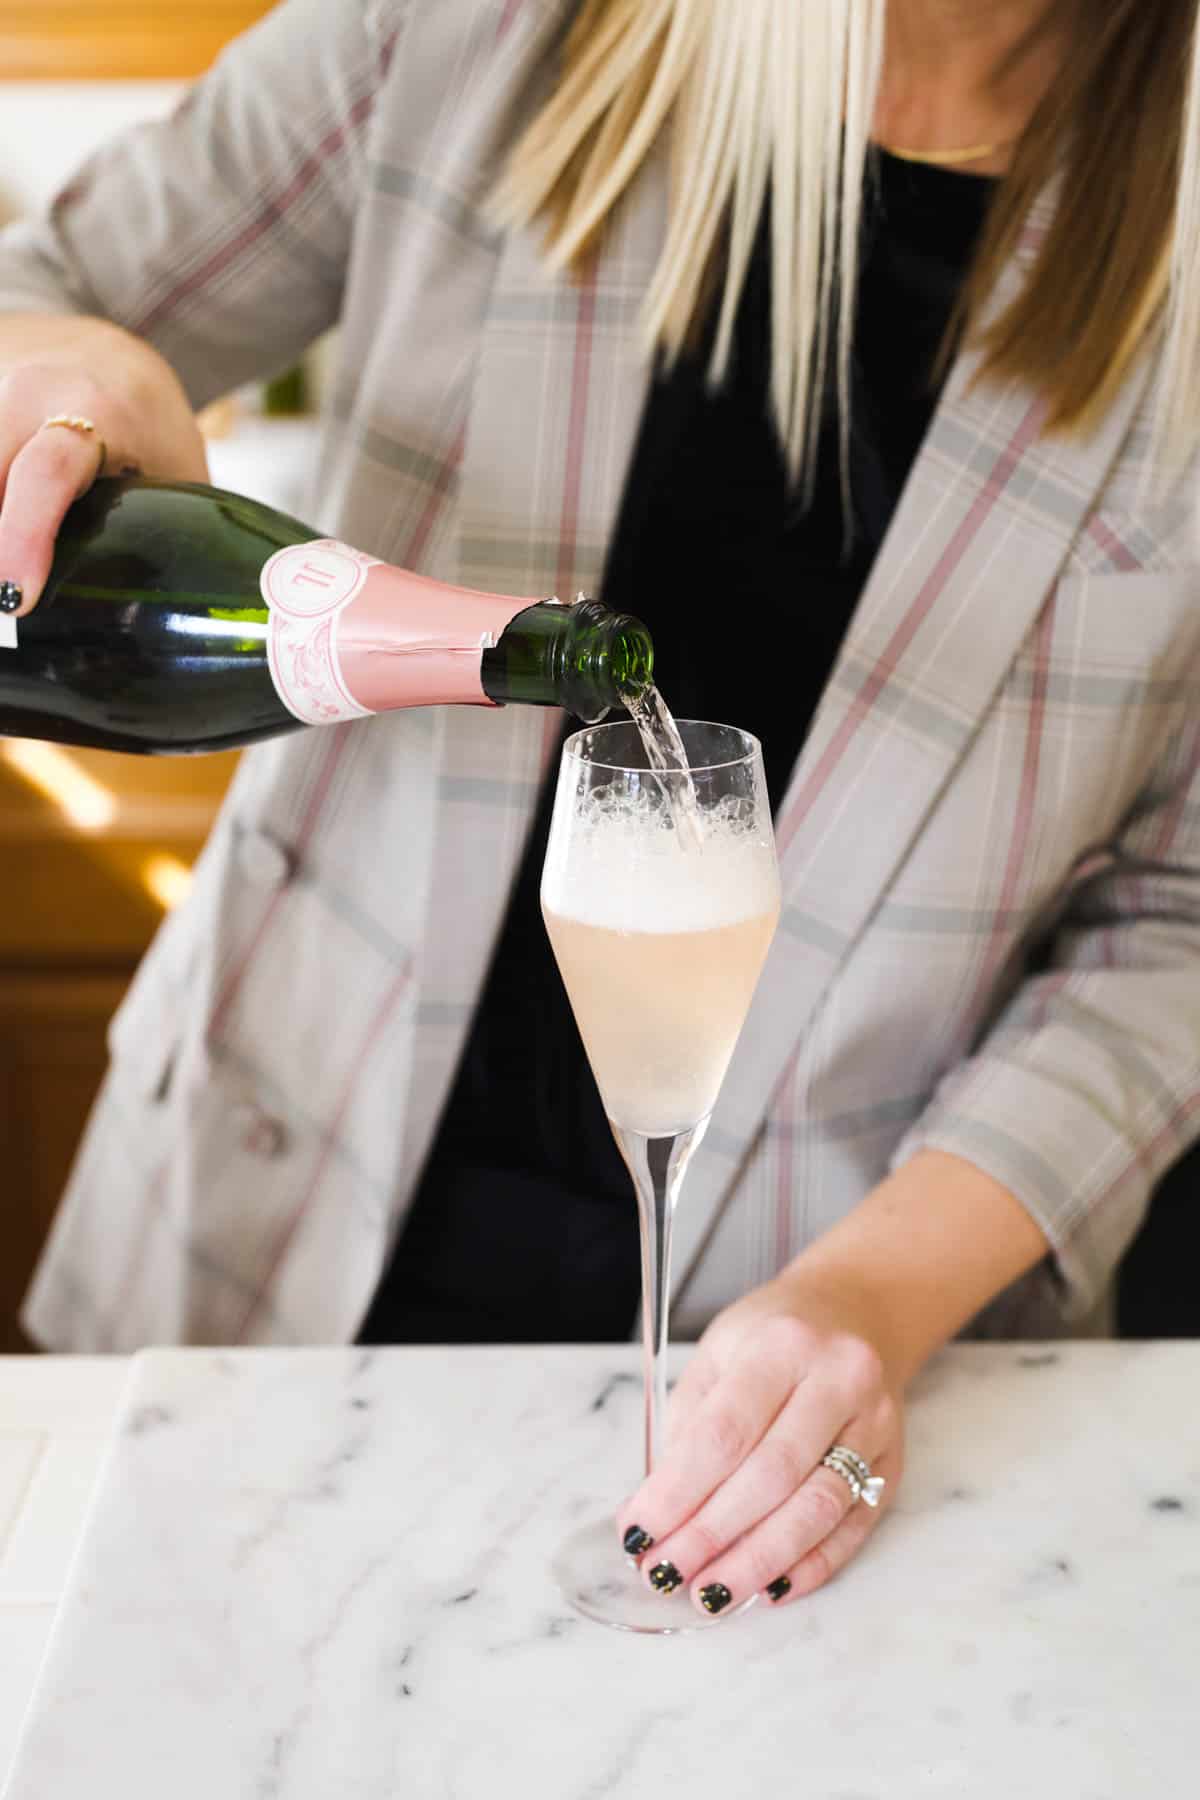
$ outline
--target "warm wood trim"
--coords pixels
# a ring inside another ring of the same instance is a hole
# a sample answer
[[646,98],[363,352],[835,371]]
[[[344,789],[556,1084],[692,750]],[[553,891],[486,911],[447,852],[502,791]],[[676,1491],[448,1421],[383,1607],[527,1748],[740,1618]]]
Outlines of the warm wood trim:
[[190,78],[206,69],[227,41],[269,10],[273,0],[156,0],[149,6],[140,0],[6,0],[0,7],[0,69],[6,79]]

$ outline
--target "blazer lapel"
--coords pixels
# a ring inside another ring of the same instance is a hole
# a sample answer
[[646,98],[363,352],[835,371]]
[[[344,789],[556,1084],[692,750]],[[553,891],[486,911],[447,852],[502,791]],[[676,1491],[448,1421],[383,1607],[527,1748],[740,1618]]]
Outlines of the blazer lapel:
[[[463,584],[535,597],[597,592],[651,371],[638,333],[642,303],[663,238],[666,178],[661,158],[640,177],[585,281],[547,275],[535,232],[511,233],[501,245],[464,432],[454,578]],[[405,1201],[419,1177],[462,1047],[527,836],[543,775],[557,746],[562,714],[514,706],[502,711],[443,708],[435,723],[439,791],[417,1014],[417,1040],[397,1195]]]
[[[1026,387],[974,385],[980,358],[968,353],[957,361],[848,634],[776,822],[784,900],[780,928],[706,1138],[693,1160],[676,1234],[676,1293],[682,1292],[704,1249],[787,1066],[834,975],[860,936],[963,754],[1024,638],[1046,602],[1069,548],[1118,454],[1146,385],[1147,369],[1135,373],[1098,428],[1085,439],[1041,438],[1042,405]],[[1037,241],[1037,214],[994,302],[1005,305]]]

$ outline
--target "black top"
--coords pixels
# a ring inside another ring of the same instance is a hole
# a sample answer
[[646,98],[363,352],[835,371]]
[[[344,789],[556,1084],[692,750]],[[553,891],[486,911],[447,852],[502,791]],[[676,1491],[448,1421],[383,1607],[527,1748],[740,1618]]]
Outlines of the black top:
[[[765,216],[740,308],[731,376],[720,393],[707,388],[705,347],[656,379],[648,401],[602,588],[605,604],[643,618],[652,632],[663,693],[676,716],[728,720],[761,738],[772,805],[777,808],[937,399],[935,364],[995,183],[879,155],[870,174],[852,378],[850,466],[853,530],[847,534],[841,495],[835,415],[827,405],[811,506],[802,507],[790,487],[767,399],[770,295]],[[553,778],[543,794],[460,1068],[409,1218],[360,1334],[362,1342],[597,1341],[625,1338],[632,1328],[640,1293],[636,1214],[630,1181],[615,1147],[542,923],[538,895],[553,795]]]

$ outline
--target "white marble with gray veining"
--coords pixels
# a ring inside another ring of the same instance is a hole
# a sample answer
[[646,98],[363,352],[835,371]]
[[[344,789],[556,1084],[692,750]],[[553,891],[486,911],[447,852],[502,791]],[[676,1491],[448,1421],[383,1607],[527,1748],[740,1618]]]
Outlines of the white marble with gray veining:
[[799,1800],[1112,1800],[1195,1791],[1200,1655],[1200,1345],[957,1346],[937,1361],[913,1397],[909,1474],[899,1504],[853,1569],[820,1595],[779,1612],[763,1606],[699,1637],[644,1640],[570,1617],[547,1578],[548,1552],[567,1527],[634,1480],[640,1404],[629,1350],[155,1353],[140,1358],[16,1763],[9,1800],[471,1800],[625,1800],[673,1795],[797,1796]]

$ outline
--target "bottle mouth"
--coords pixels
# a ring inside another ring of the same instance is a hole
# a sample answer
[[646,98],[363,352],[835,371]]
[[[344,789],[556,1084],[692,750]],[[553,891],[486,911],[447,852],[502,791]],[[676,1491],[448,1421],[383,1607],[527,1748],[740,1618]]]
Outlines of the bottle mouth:
[[654,677],[654,653],[652,641],[645,625],[633,616],[621,614],[615,616],[611,641],[614,654],[610,654],[610,666],[613,672],[614,684],[619,694],[637,695],[652,685]]

